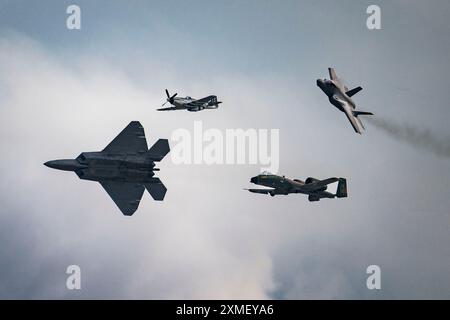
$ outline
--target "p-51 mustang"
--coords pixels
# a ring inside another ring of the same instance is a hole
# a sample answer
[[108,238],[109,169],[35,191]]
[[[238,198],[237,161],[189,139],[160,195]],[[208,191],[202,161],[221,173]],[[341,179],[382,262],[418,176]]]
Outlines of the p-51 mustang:
[[177,93],[171,96],[166,88],[167,101],[161,106],[164,106],[168,101],[174,107],[170,107],[157,109],[159,111],[185,110],[193,112],[200,111],[206,109],[217,109],[219,104],[223,102],[217,101],[217,96],[213,95],[208,96],[201,99],[194,99],[188,96],[184,97],[176,97]]
[[328,97],[331,104],[332,104],[341,111],[345,113],[352,126],[357,133],[361,134],[363,129],[365,129],[361,121],[358,117],[360,115],[374,115],[370,112],[360,111],[355,110],[356,106],[354,101],[350,98],[363,89],[359,86],[353,89],[349,90],[337,76],[333,68],[328,68],[330,77],[330,80],[324,79],[317,79],[317,84],[320,88]]
[[[340,198],[347,197],[347,193],[346,178],[329,178],[324,180],[320,180],[310,177],[307,178],[304,182],[297,179],[292,180],[284,177],[265,172],[257,176],[251,178],[250,182],[256,184],[272,188],[270,189],[245,189],[253,193],[268,194],[272,196],[279,195],[286,195],[292,193],[308,194],[308,201],[318,201],[322,198],[333,198],[337,197]],[[335,182],[338,182],[337,190],[335,194],[326,191],[327,185]]]

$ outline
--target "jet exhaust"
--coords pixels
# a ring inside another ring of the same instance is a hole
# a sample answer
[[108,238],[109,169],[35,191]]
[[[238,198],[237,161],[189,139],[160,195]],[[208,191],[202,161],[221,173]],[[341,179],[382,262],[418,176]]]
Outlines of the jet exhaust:
[[410,124],[401,124],[393,122],[393,121],[377,117],[367,117],[367,122],[377,128],[389,135],[393,138],[406,143],[417,149],[432,153],[439,157],[450,158],[450,138],[443,138],[438,136],[429,130],[420,128]]

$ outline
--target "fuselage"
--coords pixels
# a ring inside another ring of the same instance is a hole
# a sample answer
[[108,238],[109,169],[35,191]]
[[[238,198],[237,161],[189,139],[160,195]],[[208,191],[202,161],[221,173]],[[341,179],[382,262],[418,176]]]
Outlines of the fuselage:
[[[270,174],[262,174],[251,178],[250,182],[256,184],[275,189],[276,193],[283,194],[295,193],[310,194],[310,191],[303,190],[303,186],[308,183],[312,182],[311,178],[307,178],[311,180],[305,182],[298,179],[291,179],[281,176]],[[314,191],[324,191],[328,188],[326,186]]]
[[95,181],[120,181],[146,183],[154,181],[154,171],[159,170],[154,168],[155,164],[152,160],[142,155],[135,154],[119,155],[108,154],[101,152],[84,152],[75,159],[59,160],[50,161],[45,163],[46,166],[56,169],[68,171],[73,171],[78,175],[80,179]]
[[200,100],[207,100],[203,103],[198,105],[192,106],[188,104],[194,103],[198,100],[189,96],[185,97],[175,97],[172,104],[176,107],[181,108],[185,108],[189,111],[200,111],[206,109],[217,109],[218,107],[217,100],[217,96],[213,95],[211,95]]
[[346,89],[339,81],[324,79],[317,79],[317,85],[328,97],[331,104],[332,104],[341,111],[345,112],[344,108],[348,105],[351,109],[355,109],[356,106],[354,102],[346,93]]

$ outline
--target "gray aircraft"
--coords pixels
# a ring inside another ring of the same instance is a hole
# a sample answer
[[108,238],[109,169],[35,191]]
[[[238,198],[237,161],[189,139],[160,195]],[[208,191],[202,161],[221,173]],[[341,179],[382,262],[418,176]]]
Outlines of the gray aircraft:
[[101,152],[83,152],[75,159],[47,161],[44,165],[51,168],[68,171],[74,171],[80,179],[98,181],[106,191],[124,215],[130,216],[137,210],[145,188],[146,188],[154,200],[162,201],[167,190],[158,177],[154,177],[154,171],[160,170],[155,167],[155,162],[161,161],[170,150],[167,139],[160,139],[148,150],[144,129],[138,121],[133,121],[108,145]]
[[[323,180],[319,180],[311,177],[309,177],[304,181],[297,179],[292,180],[285,177],[272,174],[264,171],[262,174],[251,178],[250,182],[259,185],[269,187],[272,189],[244,189],[254,193],[275,195],[285,195],[295,193],[308,194],[308,201],[318,201],[322,198],[333,198],[337,197],[340,198],[347,197],[347,187],[345,178],[336,178],[334,177]],[[337,190],[335,194],[326,191],[327,189],[327,185],[336,182],[338,182]]]
[[370,112],[359,111],[355,110],[356,106],[354,101],[350,98],[363,89],[359,86],[353,89],[349,90],[337,76],[333,68],[328,68],[330,77],[330,80],[324,79],[317,79],[317,84],[321,89],[328,97],[331,104],[332,104],[341,111],[345,113],[352,126],[357,133],[361,134],[364,129],[364,127],[361,121],[357,116],[364,115],[374,115]]
[[167,89],[166,90],[167,99],[163,106],[168,102],[174,107],[170,107],[157,109],[159,111],[187,110],[193,112],[200,111],[206,109],[217,109],[219,104],[223,102],[217,101],[217,96],[213,95],[208,96],[201,99],[194,99],[188,96],[186,97],[176,97],[177,93],[171,96],[170,95]]

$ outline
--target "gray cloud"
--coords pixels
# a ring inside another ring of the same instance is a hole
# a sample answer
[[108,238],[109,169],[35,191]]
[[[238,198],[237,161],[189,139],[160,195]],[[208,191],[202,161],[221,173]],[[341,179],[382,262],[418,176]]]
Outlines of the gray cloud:
[[[349,85],[361,84],[365,90],[355,98],[358,105],[377,114],[391,114],[448,133],[445,80],[449,72],[447,52],[448,26],[442,17],[448,5],[404,5],[391,1],[383,3],[383,30],[374,33],[365,29],[365,4],[348,1],[339,6],[334,0],[323,4],[294,2],[274,7],[257,2],[235,2],[228,5],[211,1],[191,4],[142,2],[139,10],[123,10],[121,2],[82,2],[84,24],[81,33],[67,33],[64,27],[64,8],[50,4],[45,21],[37,21],[33,3],[12,11],[13,1],[1,12],[20,12],[26,25],[10,18],[8,23],[22,31],[14,36],[2,32],[0,43],[0,143],[2,147],[0,191],[1,212],[0,217],[0,296],[6,298],[319,298],[450,298],[449,196],[450,164],[402,145],[371,128],[362,136],[355,135],[344,116],[332,107],[315,85],[315,78],[326,75],[326,67],[333,65]],[[202,120],[205,128],[280,128],[281,173],[294,178],[341,176],[348,178],[349,198],[309,204],[303,196],[263,197],[243,191],[260,166],[175,166],[168,157],[161,165],[159,175],[169,189],[164,203],[153,202],[146,193],[139,209],[131,219],[122,216],[99,184],[79,180],[71,173],[52,171],[41,164],[49,159],[77,156],[80,151],[95,151],[103,148],[131,119],[143,122],[148,141],[170,136],[174,128],[192,129],[193,121]],[[164,88],[195,97],[215,93],[225,102],[220,109],[205,114],[154,112],[164,98]],[[72,263],[82,267],[82,291],[76,292],[65,290],[65,268]],[[382,269],[382,290],[376,293],[365,288],[366,266],[377,263]],[[428,109],[417,105],[416,94],[396,95],[390,87],[394,84],[426,92]],[[251,28],[247,17],[257,15]],[[414,20],[419,13],[425,25]],[[186,14],[193,19],[186,25]],[[5,28],[7,17],[0,22]]]

